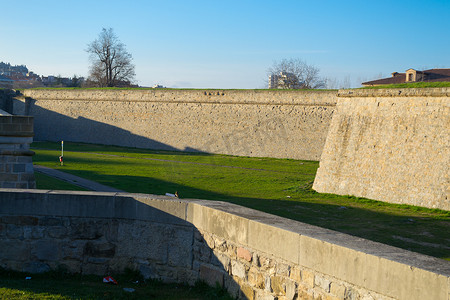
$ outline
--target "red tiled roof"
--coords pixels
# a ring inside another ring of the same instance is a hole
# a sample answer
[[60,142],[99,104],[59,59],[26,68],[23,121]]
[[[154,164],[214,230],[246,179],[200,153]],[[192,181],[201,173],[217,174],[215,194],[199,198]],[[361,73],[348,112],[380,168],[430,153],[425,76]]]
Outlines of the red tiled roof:
[[[450,81],[450,69],[428,69],[430,70],[418,71],[416,72],[420,73],[424,73],[425,77],[421,82],[442,82]],[[394,84],[406,83],[406,73],[397,73],[392,77],[386,78],[365,82],[362,83],[362,85],[373,85]]]

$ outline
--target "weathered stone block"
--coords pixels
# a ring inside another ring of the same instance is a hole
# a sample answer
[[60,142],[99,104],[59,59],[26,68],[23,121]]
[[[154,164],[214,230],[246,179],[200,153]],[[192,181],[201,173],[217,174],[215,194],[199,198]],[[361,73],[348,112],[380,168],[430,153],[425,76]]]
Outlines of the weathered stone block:
[[225,276],[224,281],[224,286],[225,288],[232,297],[236,297],[235,298],[239,296],[240,289],[240,285],[238,284],[239,278],[234,278],[230,276]]
[[242,263],[238,261],[232,260],[231,265],[231,274],[234,276],[236,276],[242,279],[246,279],[246,266]]
[[271,288],[273,292],[277,295],[285,295],[286,293],[286,279],[280,276],[272,276],[271,279]]
[[298,290],[297,289],[297,285],[294,281],[287,279],[285,285],[286,285],[285,290],[286,288],[286,297],[288,300],[292,300],[296,298]]
[[21,173],[25,172],[25,166],[27,166],[23,163],[18,163],[13,165],[13,172],[16,173]]
[[86,245],[86,241],[80,240],[76,240],[66,243],[62,243],[61,247],[62,255],[63,259],[66,260],[78,260],[76,261],[82,260],[84,250]]
[[302,284],[308,287],[309,288],[313,288],[314,286],[315,280],[315,276],[313,272],[308,270],[302,270],[301,274],[302,278]]
[[253,300],[255,299],[255,291],[252,287],[247,284],[244,283],[240,285],[241,287],[241,297],[242,299]]
[[23,227],[24,235],[24,239],[40,239],[44,238],[46,228],[41,226],[25,226]]
[[330,289],[331,281],[321,276],[317,275],[316,275],[314,279],[315,285],[319,287],[327,293],[331,290]]
[[[18,174],[2,173],[0,173],[0,181],[3,182],[13,182],[15,183],[18,179]],[[8,167],[7,165],[6,167]]]
[[248,283],[258,289],[265,289],[265,279],[263,275],[257,268],[253,267],[251,267],[248,272]]
[[59,247],[58,243],[54,240],[39,240],[35,241],[31,241],[31,255],[35,257],[39,260],[46,261],[57,261],[59,258]]
[[286,276],[284,277],[289,277],[290,270],[290,266],[287,264],[279,262],[277,262],[276,265],[276,271],[277,275]]
[[343,299],[345,296],[345,291],[346,289],[344,285],[335,282],[331,282],[330,289],[331,294],[332,294],[341,299]]
[[116,245],[112,243],[106,242],[101,242],[89,241],[84,245],[83,254],[83,255],[92,257],[103,258],[113,258],[116,253]]
[[266,256],[262,255],[260,255],[259,258],[259,264],[262,270],[268,271],[271,270],[270,272],[271,274],[275,272],[275,265],[276,265],[274,260]]
[[10,260],[15,261],[28,261],[30,258],[30,245],[26,242],[14,240],[0,240],[0,261],[6,261]]
[[290,279],[291,279],[299,283],[300,281],[301,283],[301,271],[299,267],[295,265],[291,268],[290,272],[290,276],[289,274]]
[[[196,243],[193,248],[193,253],[194,259],[205,262],[209,262],[211,258],[211,249],[202,243]],[[214,264],[213,260],[212,263]]]
[[68,225],[68,222],[66,225],[63,218],[59,218],[47,216],[45,216],[40,218],[39,217],[38,224],[42,226],[61,226]]
[[5,216],[1,217],[1,222],[8,224],[23,225],[37,225],[38,223],[38,219],[37,217],[29,216]]
[[185,267],[191,269],[192,267],[193,252],[192,248],[193,244],[193,232],[192,228],[188,227],[176,226],[167,226],[165,232],[165,238],[169,240],[168,253],[168,262],[170,266]]
[[276,298],[272,295],[262,291],[257,290],[255,294],[255,300],[276,300]]
[[158,277],[158,275],[153,266],[141,264],[138,268],[139,271],[144,278],[145,279],[157,279]]
[[230,268],[231,260],[228,256],[220,252],[214,252],[211,257],[211,263],[216,266],[221,267],[227,272],[228,272]]
[[67,236],[68,229],[66,227],[58,226],[53,226],[55,227],[50,227],[47,229],[47,233],[49,237],[59,239]]
[[237,257],[245,260],[249,262],[251,262],[252,258],[252,254],[249,250],[242,247],[238,247],[237,250]]
[[199,278],[204,281],[209,285],[214,287],[217,283],[221,286],[225,285],[224,284],[224,278],[225,272],[215,267],[206,265],[201,265],[200,267]]
[[5,226],[7,227],[6,233],[7,237],[13,239],[23,239],[23,235],[24,235],[23,231],[23,227],[18,225],[9,224]]

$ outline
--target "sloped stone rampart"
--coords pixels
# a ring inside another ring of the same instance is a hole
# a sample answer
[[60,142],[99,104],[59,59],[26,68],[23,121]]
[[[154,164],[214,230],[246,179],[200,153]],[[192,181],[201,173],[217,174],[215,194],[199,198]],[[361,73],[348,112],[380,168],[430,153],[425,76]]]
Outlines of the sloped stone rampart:
[[394,203],[408,204],[450,210],[450,88],[433,89],[362,90],[340,91],[335,114],[334,114],[313,187],[318,192],[352,195]]
[[4,190],[0,191],[0,266],[8,269],[36,273],[64,267],[71,272],[102,275],[121,271],[126,267],[138,270],[147,278],[156,278],[168,282],[181,282],[193,284],[198,278],[212,285],[219,284],[241,299],[363,299],[448,300],[450,289],[450,262],[392,247],[226,203],[216,201],[177,199],[161,196],[138,194],[86,192],[66,192],[35,190]]
[[336,102],[336,91],[280,91],[258,90],[24,90],[24,95],[28,99],[15,99],[14,104],[14,113],[35,116],[35,140],[68,141],[105,144],[154,149],[193,151],[247,156],[289,158],[312,160],[319,160]]

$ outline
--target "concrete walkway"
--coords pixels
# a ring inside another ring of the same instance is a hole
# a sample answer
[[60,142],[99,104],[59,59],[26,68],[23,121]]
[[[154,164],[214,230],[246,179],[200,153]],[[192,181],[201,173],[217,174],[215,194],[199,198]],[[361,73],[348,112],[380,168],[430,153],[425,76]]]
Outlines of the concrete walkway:
[[89,180],[70,174],[57,170],[42,166],[34,165],[34,169],[35,171],[58,179],[81,187],[90,190],[94,191],[113,192],[124,192],[124,191],[107,186],[98,183],[94,181]]

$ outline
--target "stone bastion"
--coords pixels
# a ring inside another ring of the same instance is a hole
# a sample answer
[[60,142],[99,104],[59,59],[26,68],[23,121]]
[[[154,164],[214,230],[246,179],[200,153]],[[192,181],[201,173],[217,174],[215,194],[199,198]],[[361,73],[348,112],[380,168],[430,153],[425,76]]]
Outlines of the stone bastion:
[[339,91],[251,90],[118,90],[25,90],[23,98],[17,97],[3,103],[13,114],[34,116],[35,140],[84,142],[154,149],[191,151],[247,156],[321,160],[313,188],[320,192],[359,196],[388,202],[409,204],[450,210],[450,88],[418,89],[344,90]]

